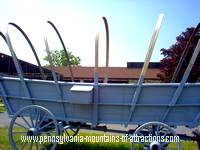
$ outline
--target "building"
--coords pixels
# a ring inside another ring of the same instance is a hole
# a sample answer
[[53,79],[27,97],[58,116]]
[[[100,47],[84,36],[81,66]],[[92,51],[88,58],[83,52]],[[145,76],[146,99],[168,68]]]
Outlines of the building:
[[[1,53],[0,54],[0,75],[5,76],[13,76],[13,77],[18,75],[14,64],[13,59],[11,56]],[[19,62],[21,66],[25,78],[37,79],[41,79],[41,75],[40,72],[39,67],[33,64],[26,62],[22,60],[19,60]],[[47,79],[51,80],[52,78],[51,70],[48,69],[43,67],[43,70],[47,78]],[[62,75],[57,74],[57,76],[61,79],[62,79]]]
[[[143,62],[128,62],[127,65],[127,67],[109,67],[108,70],[108,82],[111,83],[130,83],[137,82],[141,72],[143,64]],[[75,81],[86,82],[93,82],[94,80],[94,67],[85,67],[79,66],[77,67],[72,67],[72,70]],[[156,62],[152,63],[150,63],[149,68],[145,77],[145,82],[160,82],[159,77],[158,79],[157,75],[160,71],[160,63]],[[63,75],[63,80],[70,81],[71,79],[70,73],[68,67],[56,67],[56,72]],[[104,81],[105,73],[105,67],[99,67],[99,81],[102,82]]]
[[[138,79],[142,69],[143,63],[144,62],[128,62],[126,67],[109,67],[108,70],[108,82],[111,83],[130,83],[137,82]],[[89,67],[75,66],[77,67],[72,67],[73,77],[74,75],[74,80],[77,82],[94,82],[94,67]],[[0,53],[0,73],[8,76],[16,76],[17,74],[12,58],[12,57],[5,54]],[[37,79],[41,79],[41,75],[39,69],[39,67],[30,63],[20,60],[19,59],[20,64],[21,64],[24,75],[26,78]],[[149,66],[149,68],[145,77],[145,82],[160,82],[159,77],[158,79],[157,75],[160,71],[160,63],[156,62],[151,62]],[[55,68],[57,75],[58,79],[62,80],[63,81],[71,81],[71,79],[70,72],[68,67],[57,67]],[[99,67],[99,82],[103,82],[104,81],[105,71],[105,67]],[[45,67],[44,69],[43,67],[46,77],[47,75],[47,79],[52,79],[52,76],[51,71],[49,67]]]

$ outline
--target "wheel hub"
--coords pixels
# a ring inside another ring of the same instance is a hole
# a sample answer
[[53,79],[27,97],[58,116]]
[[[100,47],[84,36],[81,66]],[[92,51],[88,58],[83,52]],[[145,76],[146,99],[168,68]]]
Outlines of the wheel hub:
[[150,150],[161,150],[161,147],[159,142],[155,141],[153,141],[150,145]]
[[27,133],[27,136],[34,136],[38,135],[39,132],[38,131],[36,128],[30,128]]

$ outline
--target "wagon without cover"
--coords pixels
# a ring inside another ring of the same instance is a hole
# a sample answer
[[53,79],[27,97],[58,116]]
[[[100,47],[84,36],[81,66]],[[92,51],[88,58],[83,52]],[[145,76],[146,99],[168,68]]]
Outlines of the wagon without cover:
[[[11,43],[8,32],[5,37],[1,33],[9,47],[19,76],[19,78],[0,76],[0,93],[9,115],[12,119],[9,128],[9,138],[13,149],[23,149],[28,145],[31,149],[34,147],[39,150],[39,143],[20,143],[19,139],[13,138],[17,135],[39,136],[44,135],[59,135],[70,130],[76,135],[80,128],[87,127],[94,130],[97,129],[99,124],[109,124],[138,125],[134,133],[138,135],[147,135],[149,134],[163,136],[171,135],[175,136],[176,134],[169,126],[175,127],[181,125],[191,128],[197,127],[200,122],[200,83],[186,83],[188,77],[192,67],[200,50],[200,40],[198,43],[188,66],[180,83],[143,83],[145,74],[147,70],[150,59],[158,34],[163,15],[160,15],[156,27],[145,61],[139,80],[137,84],[120,84],[98,83],[98,34],[96,35],[95,48],[95,64],[94,83],[82,83],[58,81],[52,63],[47,38],[44,39],[48,54],[54,81],[46,80],[36,53],[33,46],[27,36],[21,28],[14,23],[10,23],[22,33],[30,45],[33,51],[43,76],[43,80],[29,79],[24,79],[22,70]],[[142,143],[146,149],[167,149],[168,142],[160,143],[162,142],[154,141],[150,143]],[[107,19],[103,17],[106,29],[107,51],[107,56],[106,67],[108,67],[109,45],[108,46],[109,37]],[[53,23],[49,21],[48,23],[54,28],[58,35],[65,51],[68,56],[65,46],[59,33]],[[51,143],[51,149],[55,149],[56,143]],[[177,142],[177,149],[181,149],[181,143]],[[106,73],[105,78],[106,83],[108,78]],[[72,81],[73,79],[73,74],[71,71]],[[18,130],[15,126],[22,128]],[[134,150],[134,142],[132,148]]]

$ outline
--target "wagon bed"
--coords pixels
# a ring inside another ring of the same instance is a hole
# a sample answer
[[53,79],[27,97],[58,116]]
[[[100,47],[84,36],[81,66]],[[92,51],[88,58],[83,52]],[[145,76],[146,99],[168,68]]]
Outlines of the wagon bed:
[[[98,83],[98,94],[99,96],[97,106],[97,110],[94,110],[94,91],[95,84],[91,83],[73,83],[59,82],[59,86],[61,90],[61,95],[57,90],[54,82],[41,80],[27,79],[25,80],[30,92],[31,98],[26,95],[23,87],[19,79],[20,78],[15,78],[1,77],[1,91],[7,91],[7,93],[0,93],[1,96],[7,99],[5,104],[8,109],[8,113],[10,116],[14,115],[17,111],[26,106],[31,105],[39,105],[44,107],[51,111],[55,115],[57,120],[91,123],[100,124],[98,123],[113,124],[134,124],[141,125],[146,122],[153,121],[159,121],[172,126],[183,125],[191,127],[195,127],[200,123],[199,114],[200,100],[199,102],[200,94],[200,83],[186,83],[183,90],[175,105],[170,105],[171,100],[179,84],[177,83],[150,83],[142,84],[141,92],[137,104],[134,104],[135,108],[134,114],[129,121],[129,117],[132,98],[138,84],[110,84]],[[163,122],[163,119],[165,112],[170,107],[170,112]],[[96,116],[94,111],[98,112]]]

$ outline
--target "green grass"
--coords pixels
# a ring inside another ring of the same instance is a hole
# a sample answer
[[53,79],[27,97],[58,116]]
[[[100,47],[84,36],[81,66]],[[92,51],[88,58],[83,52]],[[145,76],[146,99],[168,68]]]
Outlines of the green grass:
[[5,150],[6,149],[11,150],[11,148],[8,137],[8,129],[5,127],[0,127],[0,150]]
[[[76,143],[68,142],[69,143],[62,144],[58,144],[56,150],[62,150],[66,149],[71,150],[130,150],[131,148],[131,144],[130,142],[122,143],[124,142],[112,143],[113,142],[105,143],[96,143],[80,142]],[[0,127],[0,150],[11,150],[11,148],[8,137],[8,131],[6,127]],[[182,144],[183,150],[198,150],[197,143],[192,141],[183,141]],[[104,135],[100,133],[84,132],[80,132],[79,135],[84,136],[97,136]],[[170,148],[173,150],[177,149],[176,148],[175,144],[171,143],[173,144],[170,144]],[[137,145],[137,150],[138,150],[142,149],[142,146]]]
[[3,102],[2,103],[0,99],[0,113],[3,112],[7,111],[6,110],[4,105]]
[[[61,150],[59,149],[63,150],[66,149],[75,150],[73,149],[78,150],[130,150],[131,148],[131,143],[129,142],[124,143],[122,142],[114,142],[116,143],[108,142],[79,142],[75,143],[70,142],[63,144],[59,144],[56,149],[57,150]],[[105,134],[100,133],[86,132],[82,132],[80,131],[78,135],[81,136],[85,137],[86,136],[102,136]],[[109,135],[111,134],[107,134],[105,135]]]
[[0,98],[0,113],[3,112],[7,111],[6,110],[1,97]]

